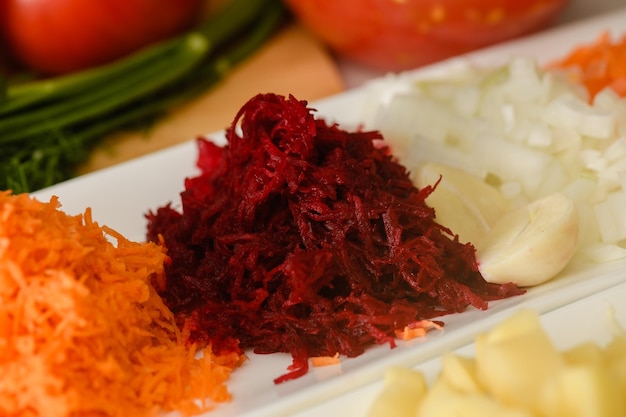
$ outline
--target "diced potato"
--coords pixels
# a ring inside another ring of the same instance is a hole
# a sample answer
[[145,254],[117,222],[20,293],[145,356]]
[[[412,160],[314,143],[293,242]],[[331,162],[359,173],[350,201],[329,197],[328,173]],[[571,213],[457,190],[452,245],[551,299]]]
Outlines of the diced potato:
[[604,365],[572,365],[564,367],[558,372],[547,379],[539,395],[539,410],[544,417],[615,417],[624,415],[624,405],[616,378]]
[[626,336],[621,335],[612,339],[607,345],[604,350],[605,350],[606,357],[608,362],[611,363],[612,361],[626,359]]
[[[621,351],[621,357],[613,356],[615,357],[610,358],[610,361],[607,365],[608,368],[615,377],[617,381],[617,383],[619,390],[619,394],[622,400],[622,405],[625,411],[626,416],[626,350]],[[606,359],[609,361],[609,358]]]
[[448,352],[442,356],[442,366],[440,378],[446,381],[449,386],[461,393],[472,393],[476,394],[485,392],[478,380],[476,374],[476,364],[474,358],[466,357]]
[[418,405],[427,392],[427,383],[423,374],[416,370],[400,367],[389,367],[385,373],[384,387],[378,396],[374,399],[373,403],[368,412],[368,417],[413,417],[415,416]]
[[486,334],[490,343],[497,342],[503,340],[507,340],[521,336],[531,332],[543,331],[538,315],[534,311],[527,309],[520,309],[493,328]]
[[622,334],[619,334],[610,341],[604,349],[607,366],[616,377],[620,388],[620,393],[622,400],[624,409],[626,415],[626,335]]
[[582,343],[563,351],[557,351],[542,326],[538,314],[529,310],[520,310],[488,332],[476,337],[476,358],[462,356],[452,352],[444,354],[441,359],[441,373],[429,390],[422,374],[411,369],[391,368],[387,374],[384,389],[372,408],[369,417],[596,417],[626,417],[626,333],[620,333],[604,348],[593,342]]
[[590,341],[588,342],[579,344],[563,352],[563,356],[567,364],[572,365],[592,365],[605,366],[606,362],[606,355],[602,348],[596,343]]
[[517,409],[509,407],[497,401],[492,397],[483,393],[460,393],[452,387],[443,379],[438,379],[420,405],[416,417],[533,417],[531,412],[521,409]]
[[534,408],[533,403],[536,399],[539,388],[544,380],[550,375],[555,373],[563,366],[563,359],[541,327],[538,317],[535,313],[525,310],[521,310],[495,327],[490,333],[479,335],[476,340],[476,362],[478,379],[496,398],[506,404],[513,406]]

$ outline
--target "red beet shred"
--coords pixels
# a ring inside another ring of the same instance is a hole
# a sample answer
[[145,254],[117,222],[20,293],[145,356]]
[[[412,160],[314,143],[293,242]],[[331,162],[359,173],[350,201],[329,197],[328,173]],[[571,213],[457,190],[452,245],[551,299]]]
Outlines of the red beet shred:
[[435,212],[423,202],[433,188],[416,189],[405,170],[378,141],[383,140],[379,132],[347,132],[314,117],[306,102],[271,94],[254,96],[241,109],[226,134],[228,144],[222,148],[206,140],[198,139],[200,175],[186,180],[181,213],[168,205],[148,214],[148,238],[156,242],[161,234],[172,262],[167,267],[167,284],[162,296],[178,318],[190,343],[211,344],[216,351],[253,349],[258,353],[289,352],[294,359],[288,373],[276,379],[276,383],[299,377],[308,371],[308,357],[340,354],[352,357],[362,354],[368,345],[389,342],[393,347],[394,331],[418,320],[461,311],[470,306],[486,310],[488,301],[522,293],[516,286],[488,284],[477,270],[474,247],[459,243],[448,230],[435,223]]

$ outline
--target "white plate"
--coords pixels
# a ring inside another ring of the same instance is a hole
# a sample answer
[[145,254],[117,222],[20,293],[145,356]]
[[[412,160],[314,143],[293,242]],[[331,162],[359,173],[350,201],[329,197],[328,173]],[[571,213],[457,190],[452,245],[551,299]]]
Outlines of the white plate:
[[[275,386],[272,380],[284,373],[292,359],[287,355],[250,355],[250,360],[234,373],[229,385],[234,397],[234,402],[220,407],[209,415],[217,417],[237,416],[254,417],[291,415],[380,379],[385,368],[392,363],[413,366],[438,356],[441,352],[459,347],[471,342],[475,334],[488,328],[504,318],[513,309],[523,305],[533,308],[542,313],[550,311],[625,281],[626,261],[602,265],[573,265],[559,278],[530,291],[526,295],[492,303],[488,311],[468,311],[462,314],[447,316],[445,331],[432,333],[422,340],[404,344],[393,350],[386,345],[373,347],[360,357],[343,361],[340,374],[330,375],[322,370],[314,371],[300,379]],[[146,213],[170,202],[177,207],[184,178],[195,174],[196,147],[194,141],[190,141],[163,151],[68,181],[32,194],[45,202],[53,195],[58,195],[65,211],[72,214],[81,213],[91,206],[94,219],[115,229],[130,239],[140,241],[145,239]],[[505,63],[513,56],[533,56],[542,62],[562,56],[578,43],[594,41],[604,29],[620,35],[626,30],[626,9],[618,12],[477,52],[463,57],[477,64],[494,66]],[[362,88],[310,104],[327,120],[337,122],[345,127],[359,125],[364,93]],[[416,76],[427,74],[442,74],[454,60],[413,72]],[[224,139],[222,132],[210,136],[219,141]]]

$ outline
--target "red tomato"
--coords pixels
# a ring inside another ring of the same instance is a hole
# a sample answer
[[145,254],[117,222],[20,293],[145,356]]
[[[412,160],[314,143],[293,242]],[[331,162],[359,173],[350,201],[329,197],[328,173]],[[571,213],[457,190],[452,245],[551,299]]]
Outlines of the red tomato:
[[0,27],[8,47],[18,59],[29,68],[48,74],[66,73],[110,62],[151,43],[171,36],[193,25],[201,9],[203,0],[0,0]]
[[567,4],[569,0],[362,0],[358,1],[344,0],[284,0],[289,7],[305,26],[337,52],[360,63],[384,70],[404,70],[427,64],[534,31],[550,23]]

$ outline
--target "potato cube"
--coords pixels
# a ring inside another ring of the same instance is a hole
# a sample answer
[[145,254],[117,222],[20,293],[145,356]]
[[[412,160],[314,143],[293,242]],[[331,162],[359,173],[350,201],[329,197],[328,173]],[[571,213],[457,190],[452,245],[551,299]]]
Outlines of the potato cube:
[[526,310],[520,310],[508,319],[499,324],[490,333],[479,335],[476,339],[476,364],[478,378],[482,385],[499,400],[508,405],[534,409],[533,403],[536,399],[539,388],[547,377],[557,372],[563,365],[563,359],[542,328],[537,314]]
[[422,398],[426,395],[428,387],[424,376],[421,372],[409,368],[397,367],[388,367],[385,373],[384,385],[382,390],[375,399],[368,413],[368,417],[414,417],[418,406]]
[[476,363],[474,358],[466,357],[452,353],[445,353],[442,357],[442,367],[440,377],[447,382],[449,386],[462,393],[481,393],[485,391],[478,381],[476,371]]
[[452,387],[443,379],[438,379],[420,405],[416,417],[533,417],[533,414],[529,411],[506,406],[488,395],[484,393],[461,393],[457,391]]
[[606,360],[606,356],[604,351],[597,343],[589,341],[584,343],[579,344],[563,352],[563,356],[567,364],[572,365],[590,365],[605,366]]
[[619,385],[614,375],[605,366],[591,365],[573,365],[565,367],[547,379],[539,394],[539,410],[544,417],[611,417],[624,416],[624,406]]

